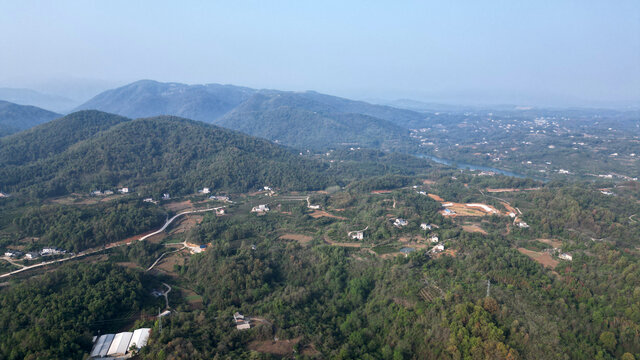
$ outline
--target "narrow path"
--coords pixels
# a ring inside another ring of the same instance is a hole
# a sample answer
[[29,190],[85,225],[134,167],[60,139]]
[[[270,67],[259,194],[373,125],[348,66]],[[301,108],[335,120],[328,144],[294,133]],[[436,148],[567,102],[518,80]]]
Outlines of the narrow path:
[[[59,263],[86,256],[108,249],[118,247],[124,245],[129,245],[132,243],[126,243],[121,241],[117,241],[100,247],[86,250],[70,257],[49,261],[23,267],[23,268],[4,274],[0,274],[0,278],[3,278],[11,276],[15,274],[35,268],[57,263]],[[175,219],[181,216],[193,213],[212,211],[226,207],[222,206],[222,207],[194,210],[182,212],[174,216],[165,223],[159,230],[141,237],[138,241],[142,241],[165,230]]]
[[183,246],[183,247],[173,251],[166,252],[160,255],[155,261],[146,271],[148,271],[152,270],[165,255],[181,251],[182,250],[186,249],[186,246]]
[[171,290],[172,290],[171,286],[165,283],[161,283],[169,289],[167,291],[163,293],[163,295],[165,298],[166,305],[166,309],[169,309],[168,295]]
[[25,266],[25,265],[14,262],[14,261],[7,257],[2,257],[2,259],[10,263],[10,264],[20,268],[24,268]]
[[630,216],[629,215],[629,220],[633,222],[633,223],[637,223],[637,221],[632,218],[638,214],[634,214]]

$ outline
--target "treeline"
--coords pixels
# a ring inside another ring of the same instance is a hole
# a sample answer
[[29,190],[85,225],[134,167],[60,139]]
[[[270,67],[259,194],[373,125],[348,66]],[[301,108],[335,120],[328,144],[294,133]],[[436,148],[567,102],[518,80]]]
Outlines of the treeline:
[[35,359],[83,359],[92,347],[91,338],[100,331],[103,333],[117,330],[127,322],[126,318],[137,312],[142,308],[146,295],[141,285],[140,275],[120,267],[107,264],[77,264],[63,266],[55,271],[0,289],[0,358],[10,360]]
[[30,208],[20,216],[15,218],[14,222],[22,236],[39,237],[37,241],[28,246],[37,250],[43,246],[57,246],[66,250],[75,252],[117,241],[160,227],[165,219],[165,213],[156,207],[138,200],[121,200],[90,206],[45,205]]

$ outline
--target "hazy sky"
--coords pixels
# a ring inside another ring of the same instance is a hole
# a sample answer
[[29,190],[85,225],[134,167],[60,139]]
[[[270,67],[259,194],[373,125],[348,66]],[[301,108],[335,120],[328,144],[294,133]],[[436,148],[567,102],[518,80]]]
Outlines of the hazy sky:
[[146,79],[192,83],[228,83],[253,87],[289,90],[313,90],[355,98],[411,98],[420,100],[465,103],[579,103],[586,99],[604,103],[640,101],[640,0],[574,1],[515,0],[425,1],[240,1],[59,1],[0,0],[0,86],[51,87],[51,79],[88,79],[104,86]]

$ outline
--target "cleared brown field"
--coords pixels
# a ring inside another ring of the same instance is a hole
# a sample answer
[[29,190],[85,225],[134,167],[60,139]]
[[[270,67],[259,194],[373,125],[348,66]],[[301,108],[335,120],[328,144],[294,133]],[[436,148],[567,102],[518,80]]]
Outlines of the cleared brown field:
[[463,230],[468,232],[475,233],[480,233],[485,235],[488,233],[477,224],[464,224],[466,225],[462,225]]
[[537,241],[550,245],[555,248],[560,248],[562,245],[562,241],[555,239],[548,239],[543,238],[539,239],[536,239]]
[[434,200],[441,202],[444,202],[444,199],[441,197],[435,194],[429,193],[428,196]]
[[347,218],[334,215],[329,213],[325,211],[319,210],[317,210],[310,214],[310,216],[314,218],[327,217],[339,219],[343,220],[347,220]]
[[539,263],[548,268],[553,269],[556,267],[559,261],[553,258],[549,253],[543,252],[538,252],[526,249],[527,248],[518,248],[517,250],[531,258],[533,260]]
[[283,235],[279,237],[280,239],[289,240],[293,240],[298,242],[304,245],[312,241],[314,237],[308,235],[298,234],[289,233]]
[[289,355],[293,353],[293,349],[294,345],[298,343],[301,339],[301,337],[289,340],[280,340],[276,341],[270,340],[259,341],[255,340],[249,343],[248,347],[252,350],[259,352],[282,356]]

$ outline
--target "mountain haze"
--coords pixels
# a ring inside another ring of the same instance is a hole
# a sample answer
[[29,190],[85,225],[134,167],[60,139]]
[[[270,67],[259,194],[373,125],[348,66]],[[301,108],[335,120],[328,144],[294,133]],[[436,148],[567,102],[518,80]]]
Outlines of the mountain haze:
[[115,89],[103,92],[77,109],[95,109],[134,118],[162,115],[176,115],[215,124],[302,149],[323,149],[348,145],[353,146],[374,147],[387,150],[405,150],[411,142],[407,130],[425,120],[425,116],[417,112],[361,102],[313,92],[289,92],[273,90],[258,90],[228,85],[209,84],[205,85],[188,85],[176,83],[162,83],[149,80],[143,80]]
[[33,106],[16,104],[9,102],[0,100],[0,136],[3,136],[18,132],[49,121],[61,116],[62,115]]

